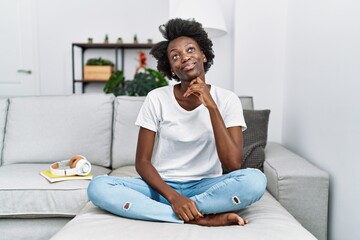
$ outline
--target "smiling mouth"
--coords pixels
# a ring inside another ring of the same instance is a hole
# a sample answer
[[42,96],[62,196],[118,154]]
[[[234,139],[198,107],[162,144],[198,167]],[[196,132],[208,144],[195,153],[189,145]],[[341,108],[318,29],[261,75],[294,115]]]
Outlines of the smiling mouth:
[[195,66],[195,62],[190,63],[186,64],[183,68],[184,71],[188,71],[194,68]]

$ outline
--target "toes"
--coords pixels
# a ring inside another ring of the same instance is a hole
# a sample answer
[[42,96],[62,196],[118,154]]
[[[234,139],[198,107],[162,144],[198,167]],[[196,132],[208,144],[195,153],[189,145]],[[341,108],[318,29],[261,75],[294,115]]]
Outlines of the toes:
[[248,223],[248,220],[243,219],[242,217],[238,216],[238,224],[241,226],[243,226]]
[[245,221],[241,218],[239,218],[238,223],[240,226],[244,226],[245,225]]

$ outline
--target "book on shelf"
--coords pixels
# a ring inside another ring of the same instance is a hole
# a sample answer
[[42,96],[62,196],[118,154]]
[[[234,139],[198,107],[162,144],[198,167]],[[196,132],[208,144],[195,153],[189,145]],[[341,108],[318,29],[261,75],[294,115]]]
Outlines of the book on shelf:
[[51,183],[63,181],[72,180],[91,180],[93,177],[92,173],[84,176],[72,175],[74,176],[59,176],[52,174],[50,170],[44,170],[40,172],[40,175],[44,177],[46,179]]

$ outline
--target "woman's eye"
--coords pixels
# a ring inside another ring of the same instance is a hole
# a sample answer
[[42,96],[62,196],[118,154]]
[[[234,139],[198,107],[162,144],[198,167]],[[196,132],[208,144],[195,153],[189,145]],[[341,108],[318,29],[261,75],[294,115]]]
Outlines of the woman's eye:
[[194,52],[195,48],[193,47],[189,47],[187,51],[190,52]]
[[177,60],[179,57],[179,55],[177,54],[173,55],[172,58],[173,60]]

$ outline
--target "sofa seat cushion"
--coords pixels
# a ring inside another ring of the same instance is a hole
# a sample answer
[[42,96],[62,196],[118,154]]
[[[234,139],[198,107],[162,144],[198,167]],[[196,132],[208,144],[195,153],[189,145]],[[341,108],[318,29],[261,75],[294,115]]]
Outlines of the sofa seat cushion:
[[[54,183],[50,183],[38,173],[41,171],[49,168],[49,164],[11,164],[0,167],[0,218],[13,217],[22,217],[26,218],[64,216],[64,217],[75,216],[85,205],[88,201],[87,192],[87,188],[90,180],[73,180]],[[106,168],[92,165],[92,173],[94,176],[106,174],[111,170]]]
[[109,175],[111,176],[128,177],[140,177],[136,170],[134,165],[130,165],[121,167],[118,168],[113,170]]
[[46,218],[0,218],[0,239],[3,240],[48,240],[57,232],[68,222],[72,219],[63,217],[53,218],[48,217]]
[[267,191],[262,199],[258,202],[247,208],[239,212],[240,215],[249,220],[249,224],[243,227],[237,226],[215,227],[205,227],[188,224],[181,224],[154,222],[128,219],[117,216],[104,211],[98,208],[89,202],[84,209],[61,230],[51,238],[51,240],[74,239],[93,239],[116,240],[120,238],[129,240],[134,239],[178,239],[197,240],[202,239],[213,240],[232,240],[237,239],[256,240],[260,239],[275,240],[315,240],[316,238],[298,223]]

